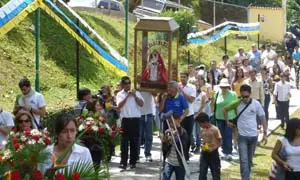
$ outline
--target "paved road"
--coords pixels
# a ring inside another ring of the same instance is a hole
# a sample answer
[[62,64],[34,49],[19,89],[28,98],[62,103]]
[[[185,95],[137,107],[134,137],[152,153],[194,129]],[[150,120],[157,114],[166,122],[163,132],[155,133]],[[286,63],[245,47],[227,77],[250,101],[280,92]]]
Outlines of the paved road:
[[[144,157],[141,157],[141,162],[137,164],[137,168],[133,170],[120,171],[118,167],[120,161],[120,157],[113,157],[110,165],[110,169],[111,179],[114,180],[159,180],[160,154],[160,140],[155,135],[153,145],[152,154],[153,162],[145,162]],[[198,179],[199,171],[199,162],[200,154],[194,154],[190,159],[189,165],[191,172],[191,180]],[[269,110],[270,116],[268,131],[269,134],[280,125],[280,120],[276,119],[275,107],[272,103]],[[291,115],[300,105],[300,91],[295,89],[291,89],[292,96],[290,102],[290,106],[289,110]],[[227,168],[232,164],[222,160],[221,164],[222,170]],[[238,155],[234,152],[233,162],[238,162]],[[141,149],[141,154],[143,154],[143,149]]]

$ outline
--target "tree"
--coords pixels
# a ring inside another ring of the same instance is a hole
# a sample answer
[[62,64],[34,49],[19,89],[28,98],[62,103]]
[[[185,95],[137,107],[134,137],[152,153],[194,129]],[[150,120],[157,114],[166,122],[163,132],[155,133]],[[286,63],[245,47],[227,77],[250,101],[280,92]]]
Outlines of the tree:
[[300,24],[300,0],[290,0],[289,2],[288,0],[287,7],[287,19],[289,23],[292,20],[296,20],[297,23]]

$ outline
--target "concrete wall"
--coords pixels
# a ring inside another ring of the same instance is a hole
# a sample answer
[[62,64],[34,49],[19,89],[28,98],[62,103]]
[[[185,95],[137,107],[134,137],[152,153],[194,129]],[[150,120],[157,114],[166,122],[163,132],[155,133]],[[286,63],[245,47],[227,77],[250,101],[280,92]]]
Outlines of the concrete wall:
[[[82,7],[73,7],[72,9],[76,10],[77,11],[83,11],[95,13],[103,14],[114,17],[121,18],[125,18],[125,16],[124,11],[118,11],[103,9],[98,8]],[[129,21],[137,22],[137,17],[134,15],[130,13],[129,13],[128,17]]]
[[269,40],[277,42],[279,42],[283,41],[285,32],[284,28],[286,25],[284,19],[284,9],[280,8],[262,7],[249,7],[249,14],[248,19],[249,17],[249,22],[258,22],[259,19],[261,29],[260,30],[260,38],[263,40]]

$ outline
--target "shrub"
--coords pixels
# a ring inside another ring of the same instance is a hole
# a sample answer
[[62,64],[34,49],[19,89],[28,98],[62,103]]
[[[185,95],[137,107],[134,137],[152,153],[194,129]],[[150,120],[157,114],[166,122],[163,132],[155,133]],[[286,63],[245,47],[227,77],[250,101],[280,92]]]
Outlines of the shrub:
[[176,21],[180,27],[179,32],[180,30],[180,35],[179,40],[181,44],[184,44],[186,41],[187,35],[192,26],[196,23],[196,18],[193,12],[184,10],[174,11],[168,10],[170,11],[166,11],[161,14],[162,17],[173,17]]

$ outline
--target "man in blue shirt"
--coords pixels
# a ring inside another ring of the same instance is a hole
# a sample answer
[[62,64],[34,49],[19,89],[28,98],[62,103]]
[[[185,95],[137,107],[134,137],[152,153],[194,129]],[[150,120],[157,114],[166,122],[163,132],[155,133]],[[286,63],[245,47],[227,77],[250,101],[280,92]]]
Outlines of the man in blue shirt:
[[[168,81],[167,91],[168,92],[164,94],[159,108],[160,110],[160,112],[166,113],[172,110],[172,111],[180,116],[180,117],[179,121],[182,122],[187,115],[189,111],[188,108],[189,107],[187,102],[185,98],[179,93],[178,94],[179,87],[177,82],[175,81],[170,81],[169,83]],[[164,123],[164,129],[162,130],[166,130],[167,128],[166,123]]]
[[250,64],[254,69],[255,67],[256,72],[259,72],[260,68],[261,60],[261,55],[262,55],[260,51],[257,48],[255,44],[251,44],[253,45],[251,46],[252,50],[250,50],[248,54],[249,54],[250,58],[249,56],[250,60]]
[[293,60],[297,60],[295,61],[299,63],[300,60],[300,56],[299,45],[296,45],[294,51],[292,55]]

